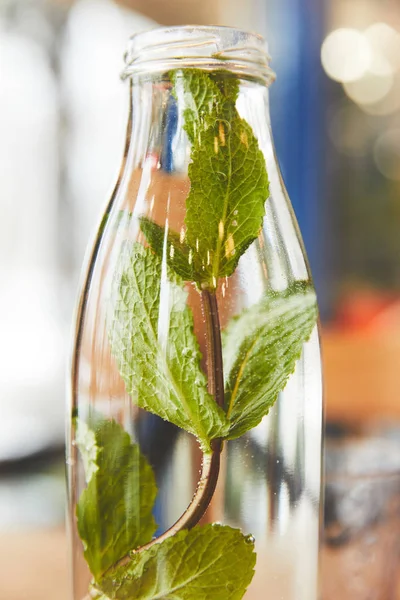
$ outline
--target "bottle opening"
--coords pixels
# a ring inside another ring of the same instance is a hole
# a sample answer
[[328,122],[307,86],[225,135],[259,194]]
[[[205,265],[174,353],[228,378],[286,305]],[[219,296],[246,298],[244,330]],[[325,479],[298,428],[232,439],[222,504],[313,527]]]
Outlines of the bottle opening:
[[207,70],[214,70],[221,69],[228,70],[244,78],[254,78],[261,79],[268,85],[274,81],[275,75],[269,65],[270,59],[264,38],[260,35],[228,27],[216,26],[179,26],[160,28],[134,35],[129,41],[127,51],[125,55],[125,67],[121,78],[126,79],[136,74],[140,74],[161,72],[179,68],[201,68]]

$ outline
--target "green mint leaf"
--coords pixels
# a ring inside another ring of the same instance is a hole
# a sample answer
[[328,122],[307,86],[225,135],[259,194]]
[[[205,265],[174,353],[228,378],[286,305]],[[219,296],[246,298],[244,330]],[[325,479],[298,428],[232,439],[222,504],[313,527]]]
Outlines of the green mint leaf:
[[167,291],[166,296],[161,299],[162,260],[149,249],[135,242],[121,258],[122,270],[117,276],[116,285],[118,292],[109,326],[111,348],[127,391],[138,406],[159,416],[196,436],[205,452],[209,452],[211,439],[222,437],[227,433],[228,424],[224,413],[208,392],[206,378],[200,367],[201,356],[197,340],[193,330],[193,315],[187,304],[187,293],[182,286],[182,279],[170,270],[164,280],[163,292]]
[[296,363],[301,355],[304,343],[309,339],[317,320],[317,307],[315,293],[311,287],[300,283],[293,286],[285,293],[272,293],[238,317],[233,319],[223,334],[223,348],[225,379],[225,408],[231,424],[228,439],[234,439],[256,426],[268,412],[285,386],[289,377],[294,371]]
[[162,259],[165,250],[165,253],[168,265],[185,281],[193,281],[195,278],[194,268],[192,259],[193,252],[188,245],[181,241],[180,237],[175,231],[168,231],[167,238],[165,241],[165,228],[142,216],[140,220],[141,229],[145,236],[148,243],[156,254]]
[[238,530],[227,526],[215,525],[195,526],[191,531],[184,530],[147,550],[138,552],[127,565],[116,569],[98,584],[108,599],[115,600],[205,600],[241,600],[253,577],[256,558],[254,550],[254,539],[250,536],[246,537]]
[[[104,421],[96,427],[94,434],[97,451],[97,470],[93,470],[87,487],[80,496],[76,511],[78,531],[84,546],[84,555],[91,572],[97,581],[105,572],[130,551],[150,541],[156,529],[156,524],[152,515],[152,511],[157,491],[153,470],[140,452],[138,446],[132,443],[129,434],[114,421]],[[78,430],[84,426],[79,421]]]
[[240,117],[235,106],[238,85],[222,73],[216,72],[210,76],[193,68],[174,72],[173,79],[176,98],[184,105],[185,128],[192,143],[191,160],[188,170],[191,187],[186,203],[186,243],[192,249],[196,283],[215,289],[219,277],[228,276],[233,273],[241,256],[252,242],[258,237],[265,212],[265,203],[269,194],[269,185],[264,155],[258,146],[258,142],[249,124]]
[[175,97],[184,107],[184,128],[188,135],[189,140],[193,143],[198,136],[201,130],[207,127],[206,121],[209,117],[213,110],[216,99],[220,96],[220,91],[217,85],[211,80],[209,75],[200,69],[184,69],[170,72],[170,77],[173,84],[173,93]]

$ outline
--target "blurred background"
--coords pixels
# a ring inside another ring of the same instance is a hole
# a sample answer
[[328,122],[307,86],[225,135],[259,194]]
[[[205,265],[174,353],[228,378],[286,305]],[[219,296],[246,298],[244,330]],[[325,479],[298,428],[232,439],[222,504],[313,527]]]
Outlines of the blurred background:
[[278,78],[271,90],[272,127],[283,174],[302,231],[318,290],[321,312],[326,384],[328,439],[366,430],[381,432],[400,446],[400,6],[398,0],[120,0],[0,0],[0,518],[0,599],[17,600],[67,599],[66,556],[64,530],[64,385],[71,319],[85,247],[115,181],[121,159],[127,111],[127,88],[118,80],[128,36],[159,24],[224,24],[257,31],[266,36]]

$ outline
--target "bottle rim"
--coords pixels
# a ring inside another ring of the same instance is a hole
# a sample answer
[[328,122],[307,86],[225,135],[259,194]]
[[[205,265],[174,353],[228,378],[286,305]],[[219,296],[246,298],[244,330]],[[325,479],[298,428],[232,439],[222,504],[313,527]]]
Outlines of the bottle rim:
[[130,38],[125,56],[125,67],[121,75],[124,80],[136,75],[148,75],[181,68],[199,68],[210,71],[219,70],[227,70],[243,78],[256,78],[269,86],[275,79],[275,74],[269,65],[270,59],[264,38],[258,34],[230,27],[220,26],[200,26],[186,25],[184,26],[160,27],[134,35]]

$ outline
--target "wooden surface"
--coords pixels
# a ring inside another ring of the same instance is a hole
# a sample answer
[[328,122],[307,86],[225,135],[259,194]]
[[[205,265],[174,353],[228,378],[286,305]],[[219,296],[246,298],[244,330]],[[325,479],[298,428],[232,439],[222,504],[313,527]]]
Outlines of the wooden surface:
[[322,340],[327,418],[355,424],[368,421],[400,421],[400,335],[393,335],[392,331],[375,331],[364,333],[352,333],[343,331],[325,329],[322,334]]
[[68,588],[66,543],[65,534],[62,529],[53,530],[49,529],[21,533],[17,532],[0,532],[0,600],[69,600]]

